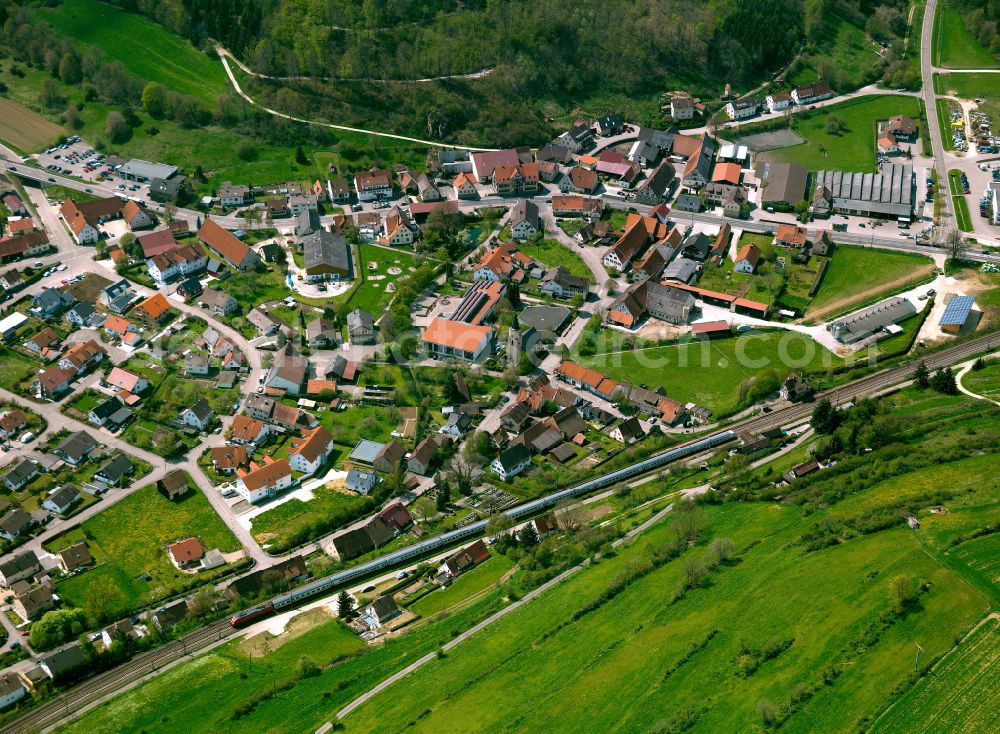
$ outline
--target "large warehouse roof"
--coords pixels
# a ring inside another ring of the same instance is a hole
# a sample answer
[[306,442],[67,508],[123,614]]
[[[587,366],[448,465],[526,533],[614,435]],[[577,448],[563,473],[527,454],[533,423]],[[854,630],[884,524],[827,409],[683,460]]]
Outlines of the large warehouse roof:
[[892,164],[883,167],[883,172],[877,174],[834,171],[820,171],[817,175],[817,185],[824,185],[829,189],[833,198],[834,209],[856,212],[898,217],[911,215],[914,203],[914,181],[912,165],[906,164],[902,165]]
[[127,175],[134,178],[143,180],[164,179],[168,179],[179,171],[177,167],[138,159],[131,159],[122,165],[118,172],[123,176]]

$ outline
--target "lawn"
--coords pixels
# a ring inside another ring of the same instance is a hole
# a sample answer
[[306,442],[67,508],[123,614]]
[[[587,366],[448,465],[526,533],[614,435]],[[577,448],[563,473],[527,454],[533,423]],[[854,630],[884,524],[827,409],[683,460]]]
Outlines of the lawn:
[[586,264],[570,247],[555,240],[545,239],[540,241],[519,243],[517,249],[521,252],[550,268],[562,267],[574,275],[587,278],[589,282],[594,283],[594,278],[592,272]]
[[974,393],[1000,401],[1000,362],[990,360],[981,370],[971,370],[964,375],[961,382],[964,387]]
[[939,732],[986,732],[1000,730],[1000,710],[989,691],[996,691],[1000,683],[1000,619],[994,616],[989,618],[954,650],[949,653],[935,669],[935,674],[924,678],[901,698],[871,730],[880,734]]
[[887,296],[905,289],[905,284],[930,274],[934,267],[932,261],[926,256],[853,246],[836,245],[830,264],[806,315],[810,317],[823,313],[829,315],[835,312],[845,311],[860,302],[877,300],[881,296]]
[[[364,282],[350,295],[348,302],[351,308],[361,308],[378,317],[392,298],[392,289],[387,287],[416,268],[416,260],[412,254],[400,250],[390,249],[366,243],[360,243],[358,249],[361,273],[357,274]],[[390,273],[390,269],[400,271]]]
[[729,414],[740,405],[741,383],[756,377],[766,370],[777,370],[782,379],[789,371],[822,372],[843,364],[840,358],[816,344],[811,338],[796,332],[775,333],[751,333],[731,339],[628,349],[578,358],[583,365],[602,371],[614,379],[627,380],[633,384],[644,384],[651,389],[663,385],[670,397],[683,403],[694,402],[717,413]]
[[[83,607],[92,620],[105,620],[135,608],[139,604],[162,598],[189,584],[196,578],[203,582],[212,577],[209,573],[195,577],[177,571],[164,551],[165,545],[185,537],[198,536],[206,550],[217,549],[228,552],[240,549],[239,543],[199,490],[195,489],[178,501],[171,502],[158,493],[154,484],[140,489],[83,523],[82,528],[91,550],[100,565],[96,568],[58,583],[59,594],[67,605]],[[79,539],[71,535],[57,537],[45,545],[48,550],[56,550]],[[152,576],[148,582],[140,578],[145,572]]]
[[955,210],[956,218],[956,222],[959,230],[963,232],[973,232],[973,225],[968,206],[967,201],[964,195],[952,196],[952,202]]
[[10,99],[0,98],[0,139],[20,151],[27,152],[35,152],[45,148],[66,135],[62,128],[22,105]]
[[40,368],[40,364],[13,350],[5,347],[0,347],[0,387],[17,392],[19,386],[37,373]]
[[254,537],[265,547],[272,545],[290,547],[323,533],[349,524],[374,508],[374,499],[348,494],[321,486],[313,491],[313,499],[306,502],[298,499],[291,499],[253,518],[251,531]]
[[1000,74],[994,73],[948,73],[948,74],[935,74],[935,91],[941,94],[948,94],[963,99],[971,100],[977,97],[1000,97]]
[[506,556],[493,554],[488,560],[474,570],[464,573],[449,586],[429,593],[411,605],[410,609],[421,616],[428,617],[445,610],[497,584],[513,566],[513,562]]
[[[858,98],[839,104],[796,115],[792,118],[794,130],[807,141],[802,144],[769,152],[768,157],[776,160],[800,163],[810,170],[830,169],[848,171],[876,172],[875,137],[876,122],[901,113],[919,120],[919,105],[917,99],[913,97],[871,95]],[[833,135],[827,131],[827,122],[832,114],[844,121],[844,128]]]
[[[940,132],[944,148],[948,150],[954,149],[954,142],[951,132],[950,123],[949,100],[942,98],[937,98],[936,103],[938,124],[940,128]],[[939,75],[935,75],[935,82],[936,84]]]
[[939,2],[933,32],[932,58],[935,66],[958,69],[967,68],[981,69],[994,68],[998,66],[996,58],[985,48],[981,46],[976,38],[968,29],[961,13],[946,2]]
[[399,419],[398,411],[393,407],[374,405],[352,405],[344,410],[326,410],[316,414],[320,423],[330,431],[336,443],[353,448],[361,438],[385,442],[389,441]]
[[147,81],[154,81],[178,92],[196,96],[211,104],[230,86],[222,65],[213,52],[210,56],[197,50],[190,43],[150,20],[94,0],[64,0],[54,9],[37,11],[36,16],[51,24],[56,30],[80,43],[97,46],[111,59],[121,61],[130,72]]

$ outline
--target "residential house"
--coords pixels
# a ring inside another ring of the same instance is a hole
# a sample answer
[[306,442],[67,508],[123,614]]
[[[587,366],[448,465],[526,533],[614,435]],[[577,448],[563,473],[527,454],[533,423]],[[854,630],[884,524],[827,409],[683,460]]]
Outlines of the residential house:
[[740,248],[734,263],[734,270],[739,273],[752,274],[754,271],[761,257],[761,251],[755,244],[749,243]]
[[113,367],[105,380],[111,386],[131,394],[136,395],[143,393],[149,388],[150,384],[148,380],[143,376],[118,367]]
[[708,184],[711,179],[716,149],[716,145],[713,139],[706,134],[703,134],[688,159],[682,178],[683,185],[692,190],[700,189]]
[[51,587],[47,585],[40,585],[15,596],[12,606],[13,610],[26,622],[34,620],[40,617],[55,606],[55,600],[53,596]]
[[327,184],[328,195],[331,203],[348,203],[350,200],[350,188],[346,179],[342,177],[333,177],[328,180]]
[[431,471],[438,448],[438,441],[433,437],[427,437],[418,444],[407,460],[407,469],[412,473],[423,476],[427,476]]
[[62,341],[56,332],[50,327],[45,327],[24,343],[24,347],[42,358],[46,361],[51,361],[58,355],[62,345]]
[[64,319],[70,324],[79,328],[92,328],[104,322],[103,316],[89,303],[82,302],[74,305],[65,312]]
[[73,345],[60,359],[57,365],[62,368],[75,370],[77,374],[84,374],[96,366],[107,356],[107,352],[92,339]]
[[76,375],[76,369],[52,366],[38,374],[31,385],[38,398],[53,399],[70,389],[72,380]]
[[596,197],[587,197],[580,195],[554,195],[551,202],[553,215],[557,217],[574,217],[599,218],[603,210],[603,200]]
[[377,598],[360,612],[360,619],[373,631],[378,629],[393,619],[402,614],[402,610],[397,606],[392,595],[388,594]]
[[596,170],[590,170],[579,167],[574,167],[563,177],[560,183],[559,188],[562,193],[570,193],[593,194],[597,189],[599,182],[599,176]]
[[623,132],[625,126],[623,115],[619,113],[610,113],[596,120],[595,124],[600,135],[605,137],[617,135]]
[[21,429],[27,425],[27,417],[24,412],[19,409],[14,409],[0,413],[0,438],[9,441],[19,433]]
[[197,376],[205,376],[209,374],[210,370],[210,359],[209,355],[201,352],[188,352],[185,356],[185,374]]
[[11,491],[17,491],[21,489],[36,478],[39,474],[38,468],[36,464],[28,459],[22,458],[8,471],[3,476],[4,485]]
[[134,468],[132,461],[124,454],[118,453],[103,465],[94,475],[94,479],[107,485],[117,487],[124,486],[128,477],[132,472]]
[[611,379],[598,371],[586,368],[569,361],[563,361],[556,369],[555,374],[573,386],[586,390],[606,400],[613,401],[625,396],[627,391],[625,386],[621,383]]
[[548,269],[540,282],[539,290],[559,298],[568,298],[579,295],[586,299],[589,289],[589,282],[585,277],[573,275],[560,266]]
[[264,383],[266,387],[282,391],[289,395],[297,395],[301,390],[306,378],[309,363],[303,358],[290,353],[286,348],[276,358],[271,368],[266,375]]
[[36,574],[42,571],[42,567],[35,552],[29,550],[14,555],[0,563],[0,586],[9,588],[14,582],[31,578]]
[[252,470],[238,477],[236,485],[237,492],[248,502],[255,503],[272,496],[292,485],[292,469],[287,459],[281,459],[259,466],[251,464]]
[[473,199],[478,198],[478,190],[476,186],[476,180],[473,174],[470,173],[460,172],[453,181],[453,187],[456,193],[456,199]]
[[792,373],[782,382],[779,393],[782,399],[792,401],[799,401],[811,397],[814,391],[812,384],[806,379],[797,373]]
[[49,493],[43,502],[42,507],[50,512],[59,515],[66,515],[79,500],[80,495],[77,489],[71,485],[67,485],[58,488]]
[[85,664],[85,658],[78,642],[71,645],[43,656],[39,658],[39,667],[52,679],[60,678],[73,669]]
[[448,435],[459,439],[463,438],[472,425],[472,419],[470,415],[456,410],[450,413],[446,421],[439,430],[439,434]]
[[185,570],[199,566],[201,560],[205,554],[201,541],[197,538],[193,537],[189,537],[170,544],[167,548],[167,556],[178,570]]
[[97,441],[86,431],[81,430],[68,435],[59,443],[53,451],[57,456],[72,466],[77,466],[86,461],[98,446]]
[[511,209],[508,222],[513,238],[519,240],[525,240],[537,233],[540,229],[538,206],[525,198],[517,201]]
[[585,151],[592,147],[594,143],[594,137],[591,125],[582,123],[576,125],[570,130],[562,134],[556,139],[555,143],[575,153]]
[[100,291],[98,295],[98,303],[106,307],[109,312],[118,315],[124,314],[135,300],[136,296],[131,284],[126,280],[122,279],[117,282],[111,284]]
[[808,105],[832,97],[832,90],[828,81],[819,81],[812,84],[798,87],[792,90],[791,95],[794,102],[798,105]]
[[177,285],[176,293],[186,299],[189,299],[200,295],[204,289],[197,277],[187,277]]
[[356,308],[346,316],[348,338],[351,344],[364,345],[375,344],[375,328],[373,316],[368,312],[360,308]]
[[78,245],[95,244],[101,239],[100,226],[104,221],[117,218],[122,215],[123,201],[117,197],[109,197],[87,202],[74,202],[71,198],[67,198],[60,207],[60,215],[70,230]]
[[339,342],[339,329],[331,322],[321,316],[307,323],[305,331],[305,335],[308,346],[315,349],[322,349],[336,347]]
[[608,434],[610,438],[620,443],[628,445],[633,443],[643,437],[645,433],[638,418],[633,416],[617,425],[610,430]]
[[789,224],[779,224],[775,236],[775,244],[784,247],[799,249],[805,247],[807,240],[807,232],[804,228]]
[[535,156],[536,162],[553,162],[557,164],[566,165],[572,160],[572,152],[569,148],[557,143],[549,143],[538,150]]
[[915,121],[910,117],[903,115],[895,115],[889,119],[883,128],[884,133],[890,135],[898,142],[916,142],[917,126]]
[[166,632],[177,623],[187,617],[188,611],[187,601],[184,599],[178,599],[150,613],[148,618],[160,633]]
[[776,92],[767,96],[765,100],[769,112],[774,113],[784,110],[792,106],[793,100],[791,94],[784,92]]
[[95,563],[95,560],[90,552],[85,540],[83,540],[71,545],[56,553],[56,557],[58,566],[64,573],[71,574],[83,568],[87,568]]
[[376,454],[372,463],[373,468],[384,473],[389,473],[395,471],[396,466],[405,460],[406,451],[402,444],[397,440],[393,440],[381,446]]
[[348,472],[345,482],[346,489],[361,495],[368,496],[378,483],[379,478],[376,473],[352,468]]
[[757,115],[760,108],[760,99],[754,95],[743,99],[735,100],[728,102],[725,108],[727,114],[731,120],[743,120]]
[[649,232],[642,218],[636,217],[632,223],[607,252],[602,261],[605,266],[623,272],[630,262],[645,248],[649,241]]
[[[210,453],[211,461],[214,469],[221,474],[233,474],[238,469],[247,465],[248,457],[246,446],[242,445],[226,445],[228,446],[216,447],[211,448]],[[236,416],[239,418],[246,416]]]
[[635,196],[637,202],[650,205],[662,204],[668,200],[676,177],[676,172],[671,161],[663,161],[643,183],[637,188]]
[[390,171],[373,167],[366,171],[355,174],[354,179],[355,191],[359,200],[363,202],[391,198],[393,194],[392,178]]
[[218,198],[220,206],[227,208],[234,208],[253,203],[253,197],[249,186],[243,185],[235,185],[228,181],[221,183],[218,192]]
[[130,230],[138,230],[150,227],[154,225],[155,221],[151,215],[141,206],[134,201],[130,200],[125,203],[121,213]]
[[671,96],[670,105],[670,113],[673,120],[686,120],[694,118],[694,101],[691,97],[682,95]]
[[233,312],[238,309],[238,302],[229,294],[215,288],[208,288],[203,291],[199,297],[199,304],[207,308],[211,312],[225,315]]
[[304,211],[318,213],[318,199],[316,195],[312,194],[297,194],[288,196],[287,205],[288,210],[293,217],[297,217]]
[[194,428],[201,432],[206,431],[212,421],[214,414],[206,400],[202,398],[193,405],[184,409],[180,415],[180,419],[183,424]]
[[207,254],[195,245],[178,245],[153,255],[147,259],[147,271],[157,284],[162,285],[178,277],[186,277],[205,270],[208,262]]
[[75,300],[71,294],[52,288],[45,288],[33,297],[31,310],[42,318],[46,319],[54,317],[73,304]]
[[246,320],[253,326],[264,336],[270,336],[277,333],[280,327],[284,325],[282,321],[258,307],[254,307],[246,316]]
[[233,267],[238,270],[243,271],[255,268],[260,262],[259,256],[248,246],[214,221],[210,219],[206,219],[197,234],[199,240]]
[[170,311],[171,307],[165,296],[161,293],[157,292],[140,302],[131,313],[137,316],[148,325],[152,326],[161,325],[166,319],[170,317]]
[[484,540],[478,540],[471,545],[459,551],[447,559],[438,569],[439,574],[452,578],[456,578],[465,572],[481,564],[491,556]]
[[293,470],[309,475],[315,474],[327,461],[333,449],[333,435],[324,427],[320,425],[303,433],[302,438],[292,438],[291,447],[288,453],[288,460]]

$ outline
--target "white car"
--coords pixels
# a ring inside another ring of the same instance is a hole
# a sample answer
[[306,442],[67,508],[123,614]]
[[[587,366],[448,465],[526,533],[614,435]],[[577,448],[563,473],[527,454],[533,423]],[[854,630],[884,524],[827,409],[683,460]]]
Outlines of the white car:
[[68,265],[64,263],[59,265],[56,269],[58,271],[64,271],[68,269]]
[[20,440],[22,444],[27,444],[31,442],[35,437],[35,433],[29,431],[23,435]]

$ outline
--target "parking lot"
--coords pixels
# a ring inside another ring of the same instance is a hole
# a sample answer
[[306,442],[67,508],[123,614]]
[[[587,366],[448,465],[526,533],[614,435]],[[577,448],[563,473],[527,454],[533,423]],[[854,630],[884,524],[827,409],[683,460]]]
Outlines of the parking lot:
[[[148,186],[137,182],[120,181],[115,171],[115,161],[109,161],[105,155],[99,152],[77,136],[73,136],[61,145],[47,149],[36,156],[38,164],[49,171],[107,185],[115,184],[115,189],[120,195],[144,198],[148,195]],[[93,193],[89,188],[86,193]]]

